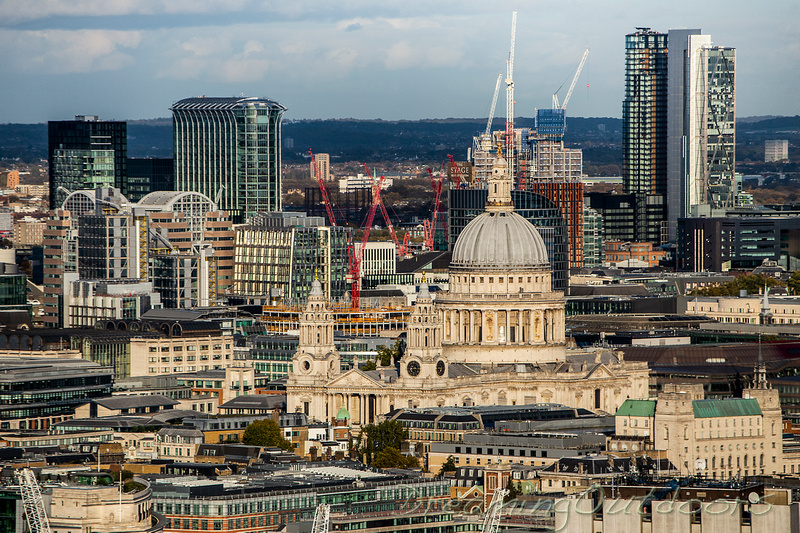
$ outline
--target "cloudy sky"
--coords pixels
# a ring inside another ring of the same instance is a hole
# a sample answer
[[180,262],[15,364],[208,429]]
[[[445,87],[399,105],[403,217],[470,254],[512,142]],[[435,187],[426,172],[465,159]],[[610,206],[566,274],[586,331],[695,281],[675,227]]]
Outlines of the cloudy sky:
[[[224,96],[234,95],[267,96],[288,106],[287,118],[358,118],[407,119],[487,116],[497,75],[504,72],[509,49],[512,10],[518,10],[514,79],[517,116],[532,116],[536,107],[549,107],[552,93],[569,80],[586,46],[592,49],[567,111],[573,116],[621,116],[624,76],[624,35],[642,25],[664,32],[671,28],[702,28],[716,44],[737,47],[737,115],[800,115],[800,4],[795,0],[664,1],[610,0],[575,1],[359,0],[0,0],[0,123],[63,120],[78,114],[95,114],[107,119],[165,118],[173,101],[195,95]],[[502,88],[496,116],[506,113]]]

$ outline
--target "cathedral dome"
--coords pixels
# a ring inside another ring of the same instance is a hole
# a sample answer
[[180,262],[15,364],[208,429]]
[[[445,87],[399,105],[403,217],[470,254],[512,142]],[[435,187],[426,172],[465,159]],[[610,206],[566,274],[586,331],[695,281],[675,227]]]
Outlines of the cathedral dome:
[[493,269],[549,267],[548,255],[543,239],[533,224],[520,215],[512,211],[487,212],[474,218],[459,235],[453,249],[451,267]]

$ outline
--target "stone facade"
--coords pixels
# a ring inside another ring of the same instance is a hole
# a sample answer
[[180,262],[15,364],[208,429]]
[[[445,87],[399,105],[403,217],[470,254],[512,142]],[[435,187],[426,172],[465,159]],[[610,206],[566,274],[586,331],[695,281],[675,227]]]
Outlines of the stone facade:
[[450,269],[450,291],[438,294],[435,305],[424,281],[407,325],[407,350],[399,362],[399,371],[393,366],[365,372],[357,364],[344,374],[339,372],[339,355],[333,343],[334,319],[319,282],[315,281],[305,310],[300,319],[300,342],[287,383],[287,411],[304,411],[311,419],[330,420],[344,407],[355,425],[377,422],[378,417],[396,408],[456,405],[517,405],[544,402],[615,412],[626,398],[647,395],[648,375],[646,363],[628,363],[615,356],[566,350],[565,342],[564,294],[551,289],[551,272],[544,243],[534,226],[513,211],[507,167],[504,160],[496,160],[488,185],[487,211],[473,220],[459,235]]

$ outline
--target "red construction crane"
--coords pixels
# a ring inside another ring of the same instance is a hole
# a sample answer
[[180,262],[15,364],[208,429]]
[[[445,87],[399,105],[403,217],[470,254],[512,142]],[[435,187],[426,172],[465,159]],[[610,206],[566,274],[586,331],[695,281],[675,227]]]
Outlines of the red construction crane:
[[[407,241],[400,242],[397,236],[390,218],[381,197],[381,189],[379,186],[376,191],[372,191],[378,196],[378,204],[392,239],[396,247],[396,252],[399,258],[405,257],[406,253]],[[369,170],[368,166],[364,163],[366,173],[375,188],[374,178]],[[380,180],[383,181],[383,175]]]
[[446,243],[448,240],[448,229],[445,215],[441,208],[441,196],[443,180],[441,175],[438,180],[434,177],[432,170],[428,167],[428,171],[434,193],[434,197],[432,217],[430,221],[426,220],[423,225],[425,233],[425,247],[430,250],[433,250],[435,234],[437,225],[437,219],[441,216],[442,225],[444,232]]
[[323,198],[323,202],[325,206],[330,226],[336,226],[336,221],[325,183],[321,176],[313,154],[311,150],[308,151],[310,155],[315,177],[317,181]]
[[363,257],[365,248],[368,241],[370,232],[374,219],[376,210],[380,201],[380,190],[385,176],[381,176],[378,182],[377,186],[373,186],[373,198],[364,224],[362,228],[363,232],[360,248],[356,251],[352,241],[348,251],[349,255],[350,271],[347,276],[347,282],[352,285],[350,290],[353,309],[358,309],[360,302],[360,267]]
[[455,188],[460,188],[461,184],[463,180],[463,176],[460,168],[454,159],[452,155],[448,154],[447,156],[451,164],[452,168],[452,174],[455,184]]

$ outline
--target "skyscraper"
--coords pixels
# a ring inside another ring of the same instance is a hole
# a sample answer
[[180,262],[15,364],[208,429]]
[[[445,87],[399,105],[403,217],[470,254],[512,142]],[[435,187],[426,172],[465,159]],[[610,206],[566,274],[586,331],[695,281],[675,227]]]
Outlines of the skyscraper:
[[676,240],[677,220],[682,217],[703,214],[713,208],[733,207],[735,194],[735,48],[711,46],[711,35],[703,35],[699,29],[669,30],[668,39],[669,52],[668,69],[668,131],[667,160],[669,211],[669,237],[672,242]]
[[249,216],[259,212],[279,211],[281,207],[281,118],[287,108],[276,102],[265,98],[249,97],[198,97],[181,100],[172,106],[173,119],[175,180],[178,190],[199,192],[213,199],[219,198],[220,209],[228,211],[233,223],[242,223]]
[[92,189],[99,187],[117,187],[123,194],[127,194],[127,174],[126,170],[127,148],[127,123],[120,121],[100,121],[97,116],[77,115],[73,121],[48,121],[48,160],[50,172],[49,191],[49,199],[50,209],[59,208],[69,193],[79,190]]
[[667,194],[667,76],[668,72],[667,57],[667,34],[652,31],[648,28],[637,28],[637,32],[626,35],[625,94],[623,104],[623,183],[625,192],[663,195]]

